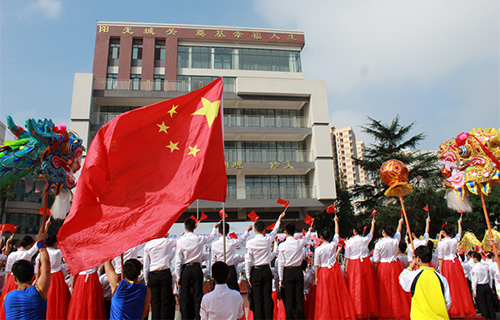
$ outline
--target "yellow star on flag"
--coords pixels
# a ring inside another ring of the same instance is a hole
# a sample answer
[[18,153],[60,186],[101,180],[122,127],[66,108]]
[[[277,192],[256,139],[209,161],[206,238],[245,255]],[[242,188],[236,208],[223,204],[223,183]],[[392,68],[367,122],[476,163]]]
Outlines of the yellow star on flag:
[[173,116],[174,115],[172,114],[177,113],[176,109],[178,106],[178,105],[176,106],[172,106],[171,110],[168,111],[168,113],[169,113],[172,118]]
[[171,154],[174,150],[179,150],[178,145],[179,142],[175,143],[174,144],[171,140],[170,143],[168,146],[165,147],[168,148],[171,150]]
[[195,157],[196,157],[196,153],[200,151],[200,149],[197,149],[197,145],[193,146],[195,147],[187,147],[191,150],[188,153],[189,156],[190,154],[194,156]]
[[211,102],[207,99],[203,97],[201,98],[203,105],[203,107],[194,112],[192,115],[205,115],[209,126],[210,128],[213,123],[219,112],[220,105],[221,101],[219,100],[212,102]]
[[171,127],[166,126],[164,122],[161,123],[163,124],[157,124],[157,125],[160,129],[159,128],[159,132],[165,132],[166,134],[168,133],[167,130],[168,129]]

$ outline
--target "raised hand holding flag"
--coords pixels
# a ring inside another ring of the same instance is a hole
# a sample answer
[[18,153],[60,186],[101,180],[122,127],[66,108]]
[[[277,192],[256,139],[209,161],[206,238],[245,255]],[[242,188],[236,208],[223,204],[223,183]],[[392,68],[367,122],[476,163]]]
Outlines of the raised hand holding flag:
[[274,223],[273,223],[267,227],[266,230],[273,230],[276,224]]
[[277,201],[277,203],[285,207],[285,211],[284,209],[285,212],[288,207],[290,203],[290,201],[279,198]]
[[336,213],[335,205],[333,204],[329,206],[328,206],[326,210],[327,213]]
[[313,224],[314,220],[314,218],[308,215],[307,214],[304,220],[304,222],[310,226]]
[[423,210],[427,212],[428,214],[428,218],[430,214],[429,211],[428,204],[426,204],[423,208]]
[[374,209],[371,214],[371,217],[374,218],[375,218],[375,213],[378,211]]
[[208,218],[208,216],[202,211],[199,221],[200,222]]

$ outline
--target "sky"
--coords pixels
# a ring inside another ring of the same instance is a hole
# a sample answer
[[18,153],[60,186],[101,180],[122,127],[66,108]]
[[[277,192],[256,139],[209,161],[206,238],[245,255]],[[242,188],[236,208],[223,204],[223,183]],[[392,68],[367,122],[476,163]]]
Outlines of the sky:
[[427,138],[419,145],[420,149],[437,150],[440,143],[478,127],[500,127],[500,2],[496,0],[323,0],[255,0],[239,1],[229,0],[197,1],[151,1],[145,2],[124,0],[114,1],[0,0],[0,121],[5,122],[9,114],[22,126],[27,118],[50,118],[57,124],[63,123],[69,126],[74,73],[91,73],[95,40],[96,20],[107,21],[231,26],[299,30],[305,33],[306,44],[301,56],[304,78],[310,80],[324,80],[327,88],[330,122],[338,128],[352,126],[357,138],[369,144],[373,141],[362,130],[361,126],[366,125],[369,117],[388,124],[398,115],[403,126],[414,123],[413,135],[424,133]]

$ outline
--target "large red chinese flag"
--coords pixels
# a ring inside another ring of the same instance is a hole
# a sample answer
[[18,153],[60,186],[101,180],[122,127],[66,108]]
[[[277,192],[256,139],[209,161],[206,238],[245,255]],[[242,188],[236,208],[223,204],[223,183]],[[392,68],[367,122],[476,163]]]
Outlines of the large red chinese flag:
[[221,102],[223,87],[222,79],[220,78],[206,86],[189,94],[141,108],[120,115],[100,129],[91,144],[78,182],[70,212],[58,234],[59,243],[72,274],[92,268],[120,254],[130,248],[166,234],[172,225],[191,203],[198,199],[224,202],[226,198],[226,173],[224,159]]

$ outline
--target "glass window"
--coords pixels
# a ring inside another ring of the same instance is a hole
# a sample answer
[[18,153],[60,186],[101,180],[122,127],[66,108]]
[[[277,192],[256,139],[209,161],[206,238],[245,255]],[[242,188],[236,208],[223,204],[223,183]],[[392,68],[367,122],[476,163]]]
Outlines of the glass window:
[[164,89],[164,75],[154,75],[153,77],[154,85],[153,90],[158,91],[163,91]]
[[232,53],[233,49],[229,48],[215,48],[214,51],[214,68],[217,69],[232,69]]
[[109,54],[109,59],[118,59],[119,57],[119,52],[120,44],[118,43],[119,44],[112,43],[111,45],[110,43]]
[[165,60],[165,46],[163,45],[156,45],[155,48],[155,60]]
[[132,49],[132,60],[140,60],[142,59],[142,55],[143,45],[137,44],[133,44]]
[[139,74],[131,74],[130,89],[131,90],[140,90],[140,85],[141,75]]
[[118,84],[117,77],[118,79],[118,74],[107,74],[106,85],[106,90],[115,90],[117,87],[117,82]]
[[192,68],[203,68],[207,69],[210,68],[210,48],[206,47],[192,47]]

